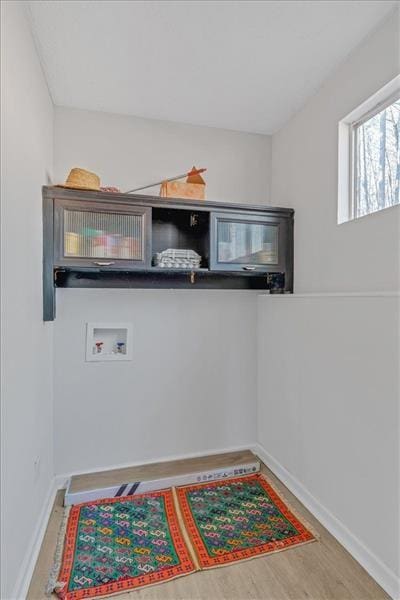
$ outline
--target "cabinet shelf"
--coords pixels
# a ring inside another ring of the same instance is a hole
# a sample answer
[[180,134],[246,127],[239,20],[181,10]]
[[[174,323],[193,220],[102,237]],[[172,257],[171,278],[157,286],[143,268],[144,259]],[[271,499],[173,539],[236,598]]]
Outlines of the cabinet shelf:
[[[185,200],[102,192],[86,192],[55,187],[43,187],[44,254],[43,258],[44,320],[53,320],[55,316],[55,287],[94,287],[244,289],[260,289],[284,292],[293,292],[293,210],[266,206],[240,205],[205,202],[189,202]],[[192,250],[201,257],[200,268],[153,266],[155,255],[169,249]]]
[[202,272],[210,272],[209,268],[204,267],[196,268],[183,268],[179,267],[169,268],[154,266],[153,265],[149,271],[157,273],[170,272],[184,273],[188,273],[195,272],[193,273]]
[[[74,267],[69,267],[55,268],[55,275],[56,277],[62,273],[90,273],[94,274],[115,273],[124,273],[128,275],[136,276],[139,272],[143,274],[166,274],[164,275],[199,273],[207,274],[217,272],[205,267],[197,268],[165,268],[154,266],[152,266],[147,269],[135,270],[124,267],[112,267],[108,268],[92,267]],[[266,277],[267,273],[259,271],[242,271],[218,270],[218,274],[233,277]]]

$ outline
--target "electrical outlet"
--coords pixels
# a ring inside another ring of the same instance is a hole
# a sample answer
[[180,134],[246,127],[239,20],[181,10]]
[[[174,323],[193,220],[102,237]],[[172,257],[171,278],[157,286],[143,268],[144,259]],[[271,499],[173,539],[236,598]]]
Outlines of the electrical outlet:
[[34,469],[34,476],[35,480],[37,480],[39,476],[40,472],[41,461],[41,457],[39,456],[37,456],[34,461],[33,465]]

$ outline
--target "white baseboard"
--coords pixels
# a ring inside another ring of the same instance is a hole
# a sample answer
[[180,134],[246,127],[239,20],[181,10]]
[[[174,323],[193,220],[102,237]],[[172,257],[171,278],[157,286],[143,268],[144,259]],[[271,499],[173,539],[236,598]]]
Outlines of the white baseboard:
[[58,490],[62,485],[62,480],[56,477],[54,477],[49,488],[49,490],[41,512],[37,520],[37,524],[19,571],[20,574],[14,589],[12,596],[9,600],[25,600],[30,583],[37,560],[49,519],[54,503],[55,497]]
[[313,496],[296,478],[258,443],[252,449],[259,458],[314,516],[340,543],[384,590],[395,600],[400,600],[400,578],[391,570],[369,549],[340,521]]

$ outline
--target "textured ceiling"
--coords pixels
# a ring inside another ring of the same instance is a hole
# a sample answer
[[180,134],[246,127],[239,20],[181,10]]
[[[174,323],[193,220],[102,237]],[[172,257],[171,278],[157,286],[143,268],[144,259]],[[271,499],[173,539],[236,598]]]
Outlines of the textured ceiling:
[[59,105],[252,132],[271,133],[280,128],[318,88],[329,74],[397,3],[381,1],[225,1],[46,1],[36,0],[28,3],[30,17],[38,48],[54,102]]

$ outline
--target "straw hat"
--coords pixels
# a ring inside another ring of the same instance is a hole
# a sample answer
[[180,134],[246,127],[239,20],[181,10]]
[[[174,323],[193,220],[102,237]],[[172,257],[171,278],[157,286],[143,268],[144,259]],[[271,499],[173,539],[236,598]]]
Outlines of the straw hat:
[[66,181],[64,184],[59,184],[59,187],[71,188],[76,189],[91,190],[100,191],[100,178],[95,174],[86,170],[79,168],[73,168],[70,172]]

